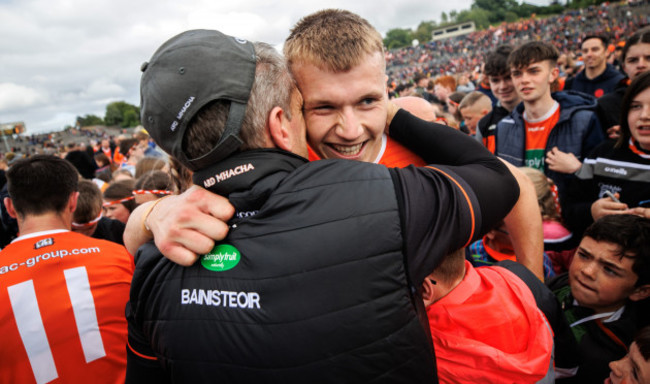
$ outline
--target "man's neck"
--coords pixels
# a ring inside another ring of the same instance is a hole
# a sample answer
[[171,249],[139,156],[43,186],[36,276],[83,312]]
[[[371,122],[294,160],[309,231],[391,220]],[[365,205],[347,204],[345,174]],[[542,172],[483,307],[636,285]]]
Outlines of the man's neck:
[[18,218],[19,235],[22,236],[33,233],[50,230],[62,229],[71,230],[71,215],[60,213],[47,213],[40,215],[28,215],[22,219]]
[[[456,278],[449,282],[446,282],[442,279],[436,281],[434,303],[440,300],[446,296],[456,288],[463,280],[467,272],[463,265],[463,270],[461,274],[459,274]],[[434,272],[431,277],[435,280],[437,276]]]
[[549,92],[541,98],[531,102],[524,101],[524,108],[528,117],[532,120],[536,120],[540,118],[546,114],[553,106],[555,104],[555,100],[551,96]]
[[585,76],[590,80],[595,78],[603,73],[606,69],[607,64],[605,62],[605,64],[599,67],[591,68],[586,67],[585,70]]

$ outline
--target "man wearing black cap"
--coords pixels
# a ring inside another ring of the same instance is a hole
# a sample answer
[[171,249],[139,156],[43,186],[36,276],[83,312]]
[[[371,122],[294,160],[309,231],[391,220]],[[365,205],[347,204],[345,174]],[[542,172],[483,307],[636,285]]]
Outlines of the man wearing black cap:
[[411,135],[421,130],[435,130],[436,142],[428,143],[438,155],[437,167],[393,169],[374,164],[341,160],[306,161],[305,128],[301,113],[302,100],[281,56],[267,44],[245,42],[214,31],[187,31],[164,43],[144,67],[141,87],[143,124],[159,146],[194,171],[194,182],[229,199],[236,211],[228,236],[198,262],[186,268],[167,261],[151,242],[138,250],[128,315],[130,328],[127,382],[174,382],[311,383],[365,382],[408,383],[436,382],[434,360],[418,288],[445,254],[477,238],[506,214],[517,199],[518,186],[506,167],[475,141],[451,128],[427,123],[391,106],[390,130],[409,125]]
[[[414,135],[412,130],[396,130],[410,133],[401,137],[387,132],[388,103],[386,99],[386,78],[383,43],[379,32],[360,16],[345,10],[325,9],[303,17],[293,28],[284,45],[284,55],[303,98],[302,112],[307,128],[307,138],[311,147],[309,160],[343,158],[377,163],[390,167],[420,166],[437,162],[435,148],[421,144],[437,139],[431,129],[423,129],[420,135]],[[166,257],[182,265],[192,265],[199,255],[211,251],[215,241],[223,239],[229,227],[223,222],[229,220],[234,210],[227,200],[195,186],[186,193],[166,199],[152,209],[147,205],[135,210],[129,219],[124,240],[125,246],[133,253],[154,235],[156,243]],[[512,166],[508,167],[520,184],[520,198],[504,221],[511,235],[517,260],[543,279],[542,252],[542,222],[533,185],[526,176]],[[421,135],[432,134],[428,138]]]

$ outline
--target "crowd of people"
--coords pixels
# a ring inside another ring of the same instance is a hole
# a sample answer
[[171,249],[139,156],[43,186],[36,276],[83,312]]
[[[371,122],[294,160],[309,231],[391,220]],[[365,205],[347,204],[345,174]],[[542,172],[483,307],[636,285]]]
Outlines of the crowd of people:
[[281,55],[267,43],[249,42],[209,30],[189,30],[166,41],[141,68],[142,125],[126,136],[94,135],[61,147],[38,136],[25,155],[3,156],[1,175],[0,327],[5,338],[0,348],[0,383],[99,382],[115,383],[208,382],[554,383],[650,383],[650,26],[650,15],[615,3],[545,18],[532,18],[455,38],[385,53],[380,35],[363,17],[344,10],[322,10],[304,17],[292,28]]
[[622,41],[632,32],[650,22],[647,12],[619,3],[605,3],[601,5],[578,10],[566,10],[563,14],[546,17],[536,17],[512,23],[505,22],[500,25],[477,31],[467,35],[423,43],[416,46],[393,50],[386,52],[387,70],[390,79],[395,85],[409,84],[416,73],[423,73],[429,77],[450,74],[459,75],[463,73],[472,76],[474,81],[479,73],[486,54],[499,44],[518,45],[530,40],[550,41],[560,52],[569,56],[574,60],[578,60],[580,56],[580,42],[585,35],[607,35],[611,37],[613,44]]

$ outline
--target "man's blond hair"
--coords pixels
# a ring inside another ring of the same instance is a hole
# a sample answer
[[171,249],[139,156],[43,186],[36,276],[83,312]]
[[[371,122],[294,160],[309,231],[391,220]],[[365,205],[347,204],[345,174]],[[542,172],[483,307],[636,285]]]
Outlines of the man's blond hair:
[[346,72],[360,64],[364,56],[378,52],[384,54],[382,37],[368,21],[357,15],[348,11],[335,9],[327,9],[316,12],[301,19],[292,30],[284,45],[284,54],[290,66],[296,63],[308,63],[332,72]]

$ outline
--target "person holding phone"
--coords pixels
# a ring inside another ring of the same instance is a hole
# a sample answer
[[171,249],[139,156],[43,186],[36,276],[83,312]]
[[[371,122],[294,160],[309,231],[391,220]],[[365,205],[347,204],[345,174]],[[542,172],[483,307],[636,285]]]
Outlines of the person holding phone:
[[577,178],[570,186],[567,200],[562,202],[564,217],[570,229],[575,233],[581,234],[585,228],[595,220],[609,214],[634,214],[650,218],[650,72],[644,72],[632,81],[622,101],[621,135],[616,142],[606,141],[585,158],[582,166],[576,173]]

